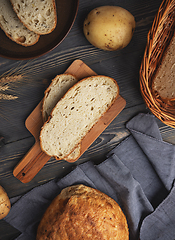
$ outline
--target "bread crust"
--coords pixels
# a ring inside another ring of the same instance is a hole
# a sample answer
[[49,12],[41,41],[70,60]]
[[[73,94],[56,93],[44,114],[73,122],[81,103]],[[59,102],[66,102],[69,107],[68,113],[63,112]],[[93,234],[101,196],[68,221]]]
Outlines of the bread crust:
[[62,190],[62,192],[55,198],[47,209],[42,218],[38,227],[36,240],[78,240],[82,239],[87,240],[129,240],[129,232],[126,218],[119,205],[111,198],[105,194],[96,189],[81,184],[68,187]]
[[[85,135],[79,139],[79,141],[75,143],[73,141],[74,146],[67,154],[58,156],[58,155],[53,154],[49,154],[43,146],[42,137],[43,139],[43,129],[47,128],[47,123],[48,125],[51,120],[52,122],[53,114],[54,112],[57,107],[57,106],[61,104],[60,101],[58,103],[52,111],[51,114],[48,119],[44,124],[41,130],[40,135],[40,144],[42,151],[51,156],[59,160],[67,158],[81,143],[84,138],[92,128],[101,118],[112,105],[118,97],[119,95],[119,87],[116,81],[112,78],[102,75],[96,75],[98,76],[93,76],[85,78],[81,80],[68,90],[66,94],[64,95],[62,99],[66,98],[65,97],[65,96],[69,96],[74,89],[78,88],[79,84],[80,84],[84,81],[90,81],[94,79],[99,78],[102,80],[103,78],[105,79],[109,79],[115,86],[117,90],[115,93],[115,97],[113,97],[113,98],[106,108],[106,109],[95,122],[93,122],[92,126],[87,130]],[[80,154],[79,155],[80,157]]]
[[0,25],[1,29],[2,29],[8,38],[20,45],[25,46],[23,47],[28,47],[33,45],[37,43],[40,37],[39,34],[36,39],[32,44],[28,44],[24,42],[23,43],[23,38],[19,37],[18,38],[14,38],[9,34],[8,34],[4,28],[3,28],[1,24]]

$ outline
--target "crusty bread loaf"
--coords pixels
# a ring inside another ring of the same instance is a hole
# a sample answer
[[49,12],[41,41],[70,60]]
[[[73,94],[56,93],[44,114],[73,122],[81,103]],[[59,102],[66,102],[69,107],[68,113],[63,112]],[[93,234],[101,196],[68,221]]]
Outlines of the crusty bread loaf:
[[154,94],[155,92],[155,95],[159,96],[166,101],[167,100],[175,100],[175,35],[174,35],[166,51],[165,52],[161,62],[160,66],[159,66],[154,78],[153,79],[152,88]]
[[51,32],[55,29],[57,22],[56,5],[55,0],[10,0],[13,6],[13,8],[16,13],[23,24],[30,30],[35,32],[36,33],[41,35],[50,33]]
[[47,209],[38,227],[36,240],[78,240],[82,239],[87,240],[129,240],[129,234],[127,222],[126,218],[119,205],[111,198],[105,194],[95,189],[88,187],[84,185],[75,185],[63,189],[61,193],[55,198]]
[[106,76],[101,76],[99,75],[86,78],[76,83],[73,87],[69,89],[62,99],[57,103],[50,116],[48,120],[44,124],[41,130],[40,137],[40,141],[41,149],[47,154],[54,157],[59,159],[63,159],[69,155],[80,143],[85,136],[95,124],[101,117],[109,108],[117,98],[119,94],[119,89],[118,85],[115,80],[111,78]]
[[39,39],[39,35],[27,29],[21,22],[18,18],[16,14],[13,10],[10,0],[1,0],[0,3],[0,26],[5,33],[10,39],[19,44],[25,46],[30,46],[35,44]]
[[[52,110],[60,99],[61,99],[71,86],[72,87],[77,81],[78,83],[78,79],[76,77],[71,74],[62,74],[58,75],[54,78],[49,86],[46,90],[44,95],[42,109],[42,114],[44,122],[47,120]],[[72,161],[77,158],[79,158],[78,157],[80,153],[80,144],[69,156],[64,159],[67,160]]]

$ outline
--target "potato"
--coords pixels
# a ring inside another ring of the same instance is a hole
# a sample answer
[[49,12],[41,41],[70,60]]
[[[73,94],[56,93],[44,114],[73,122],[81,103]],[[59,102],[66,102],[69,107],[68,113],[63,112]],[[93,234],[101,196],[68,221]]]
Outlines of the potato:
[[9,212],[11,208],[11,204],[9,198],[7,194],[2,186],[0,186],[0,219],[3,219]]
[[90,43],[96,47],[105,50],[112,51],[116,50],[121,49],[127,46],[131,40],[135,29],[135,20],[133,15],[125,9],[117,6],[102,6],[94,9],[88,14],[84,22],[83,30],[85,35],[85,36]]

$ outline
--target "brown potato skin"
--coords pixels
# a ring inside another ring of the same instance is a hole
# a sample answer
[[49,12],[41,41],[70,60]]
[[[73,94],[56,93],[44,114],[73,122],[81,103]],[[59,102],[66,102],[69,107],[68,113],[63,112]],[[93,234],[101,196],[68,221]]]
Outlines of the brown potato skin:
[[6,217],[9,212],[11,208],[11,204],[8,196],[6,192],[2,186],[0,186],[0,219],[4,219],[2,218]]
[[131,40],[135,29],[135,18],[130,12],[123,8],[116,6],[102,6],[94,9],[88,14],[84,22],[84,24],[83,28],[84,34],[88,41],[93,45],[98,48],[109,51],[113,51],[121,49],[127,46]]

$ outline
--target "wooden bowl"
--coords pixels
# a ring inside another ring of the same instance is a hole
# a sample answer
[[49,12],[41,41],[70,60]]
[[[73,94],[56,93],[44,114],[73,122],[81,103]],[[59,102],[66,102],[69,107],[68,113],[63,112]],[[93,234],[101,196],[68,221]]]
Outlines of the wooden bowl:
[[65,38],[69,32],[72,27],[76,17],[78,9],[79,4],[79,0],[63,0],[65,1],[56,0],[57,14],[57,25],[53,32],[49,34],[40,36],[39,40],[35,45],[27,47],[22,46],[14,42],[7,37],[4,32],[0,29],[0,37],[1,41],[0,46],[0,56],[3,57],[10,59],[19,60],[24,60],[36,58],[49,52],[60,44]]
[[169,126],[175,128],[175,105],[173,101],[165,102],[159,97],[156,97],[151,90],[152,81],[155,73],[158,68],[161,61],[164,53],[171,39],[174,32],[175,24],[175,0],[164,0],[161,4],[158,11],[157,15],[156,15],[151,28],[148,34],[147,38],[147,42],[143,58],[140,69],[140,87],[143,98],[146,104],[153,114],[158,118],[164,123]]

